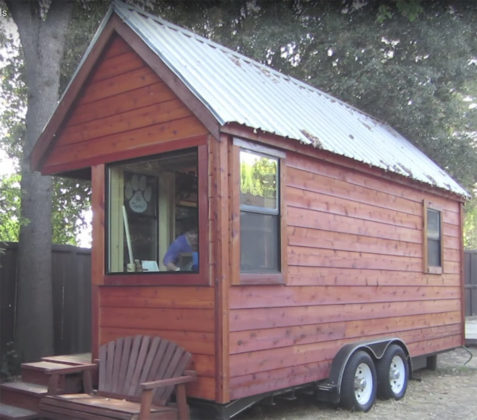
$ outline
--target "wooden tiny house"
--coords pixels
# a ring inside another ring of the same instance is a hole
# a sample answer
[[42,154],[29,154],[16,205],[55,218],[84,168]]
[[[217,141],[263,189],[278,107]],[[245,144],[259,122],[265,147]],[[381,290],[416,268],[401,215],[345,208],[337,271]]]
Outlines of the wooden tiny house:
[[[393,338],[413,358],[460,346],[464,343],[462,205],[467,193],[437,166],[390,127],[324,93],[160,19],[116,2],[104,21],[32,154],[32,165],[44,174],[90,178],[92,183],[93,231],[92,279],[93,293],[93,358],[103,343],[132,334],[157,335],[178,343],[192,353],[198,378],[187,394],[226,407],[238,400],[328,379],[337,353],[347,345],[364,341],[377,359],[384,355],[370,344]],[[163,258],[171,242],[193,223],[199,246],[183,258],[195,259],[192,267],[169,271]]]

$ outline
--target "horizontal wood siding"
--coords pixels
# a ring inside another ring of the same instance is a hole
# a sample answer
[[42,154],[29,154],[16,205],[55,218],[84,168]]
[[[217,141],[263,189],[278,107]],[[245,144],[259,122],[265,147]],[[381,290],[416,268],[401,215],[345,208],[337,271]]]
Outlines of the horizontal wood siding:
[[156,335],[175,342],[183,347],[193,354],[193,364],[191,368],[198,371],[198,381],[190,385],[188,389],[189,395],[199,398],[214,400],[215,394],[215,328],[214,289],[209,287],[112,287],[104,286],[100,288],[99,305],[99,325],[100,345],[118,337],[139,334]]
[[[286,159],[287,237],[288,277],[286,286],[232,286],[230,292],[230,382],[232,399],[326,378],[333,358],[340,347],[346,343],[395,335],[406,341],[413,357],[462,345],[462,301],[459,203],[369,175],[289,152]],[[425,274],[423,267],[423,200],[430,201],[443,210],[444,273],[440,275]]]
[[55,144],[44,165],[44,172],[54,172],[72,170],[114,160],[140,156],[149,153],[154,146],[204,135],[208,132],[192,113],[160,79],[123,40],[116,36],[92,73],[88,82],[61,130]]

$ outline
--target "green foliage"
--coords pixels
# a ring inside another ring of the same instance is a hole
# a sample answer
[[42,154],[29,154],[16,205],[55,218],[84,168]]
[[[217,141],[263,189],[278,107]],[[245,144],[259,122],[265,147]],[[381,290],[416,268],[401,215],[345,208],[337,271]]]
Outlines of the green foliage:
[[16,376],[20,374],[21,369],[21,363],[20,358],[15,349],[15,346],[13,342],[7,342],[5,346],[7,350],[1,355],[0,362],[0,381],[5,381],[12,380]]
[[20,210],[21,196],[20,187],[20,177],[17,173],[13,175],[0,178],[0,242],[17,242],[18,240],[21,221]]
[[87,181],[76,180],[63,178],[55,178],[53,194],[53,212],[52,216],[53,236],[53,242],[59,244],[78,245],[79,235],[87,226],[88,222],[85,217],[86,213],[90,208],[90,183]]
[[[53,242],[60,244],[78,245],[78,238],[81,231],[87,227],[87,221],[85,217],[87,211],[90,207],[90,182],[59,178],[56,178],[54,183],[53,200]],[[0,242],[18,242],[21,223],[29,223],[26,220],[22,221],[20,213],[21,203],[21,187],[20,189],[21,177],[18,173],[0,178]]]
[[[241,193],[257,197],[262,197],[265,201],[270,198],[273,202],[276,198],[277,190],[277,177],[278,169],[276,160],[262,157],[253,160],[249,159],[241,160],[240,166],[241,182]],[[251,155],[255,157],[259,155]]]
[[12,160],[16,162],[17,170],[20,171],[18,166],[22,155],[23,140],[25,133],[25,120],[27,91],[24,78],[23,56],[18,44],[12,35],[3,33],[3,43],[4,53],[2,57],[2,61],[3,67],[0,68],[0,81],[2,110],[0,115],[1,135],[1,147]]
[[474,193],[474,197],[466,203],[465,208],[465,217],[463,226],[464,228],[464,245],[465,249],[469,249],[476,250],[477,248],[477,198]]
[[414,22],[424,11],[420,0],[393,0],[392,3],[395,3],[391,6],[388,4],[383,4],[379,6],[377,15],[375,20],[379,23],[382,23],[393,18],[394,14],[395,16],[393,9],[396,9],[402,16],[407,18],[410,22]]
[[109,6],[109,1],[103,0],[81,0],[74,2],[73,9],[65,42],[65,51],[61,68],[61,76],[60,89],[63,91],[68,84],[97,29]]

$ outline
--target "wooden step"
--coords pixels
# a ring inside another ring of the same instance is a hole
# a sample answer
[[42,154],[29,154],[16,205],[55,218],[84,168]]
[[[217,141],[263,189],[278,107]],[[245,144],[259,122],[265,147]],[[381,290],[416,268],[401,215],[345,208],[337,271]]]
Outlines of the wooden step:
[[47,386],[49,381],[50,375],[45,372],[56,368],[60,369],[65,367],[65,364],[60,363],[56,363],[45,361],[39,361],[41,362],[24,363],[21,365],[22,371],[22,381]]
[[83,353],[79,354],[65,355],[51,356],[43,357],[41,361],[46,361],[48,362],[65,364],[70,365],[86,364],[91,363],[91,353]]
[[[90,363],[91,357],[91,353],[86,353],[84,354],[80,354],[61,356],[52,356],[43,358],[40,362],[22,363],[22,380],[26,382],[43,385],[47,386],[51,375],[55,369],[61,370],[69,366],[75,366]],[[82,373],[71,373],[73,374],[61,375],[61,382],[58,386],[62,393],[77,393],[82,391]]]
[[47,394],[47,387],[42,385],[23,382],[9,382],[0,384],[0,390],[1,402],[5,404],[15,406],[34,411],[38,411],[38,406],[41,398]]
[[22,408],[15,406],[0,403],[0,420],[21,420],[36,419],[40,418],[39,413],[34,411]]

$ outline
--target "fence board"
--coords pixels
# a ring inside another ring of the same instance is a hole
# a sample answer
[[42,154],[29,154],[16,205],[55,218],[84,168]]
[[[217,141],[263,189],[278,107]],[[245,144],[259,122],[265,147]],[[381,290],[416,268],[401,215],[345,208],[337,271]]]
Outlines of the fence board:
[[15,320],[15,310],[16,290],[14,281],[7,281],[10,279],[14,279],[16,275],[16,258],[17,256],[16,247],[3,247],[2,245],[3,251],[0,255],[0,355],[5,355],[7,343],[13,341],[13,327]]
[[[52,245],[52,269],[54,320],[54,348],[55,354],[69,354],[86,352],[90,351],[91,307],[91,299],[90,264],[91,254],[90,250],[66,245]],[[0,247],[5,250],[0,256],[0,355],[5,353],[7,343],[14,341],[14,333],[16,306],[16,263],[18,244],[14,243],[2,243]]]
[[477,250],[470,250],[465,252],[464,266],[465,280],[465,300],[466,316],[473,316],[477,315]]

